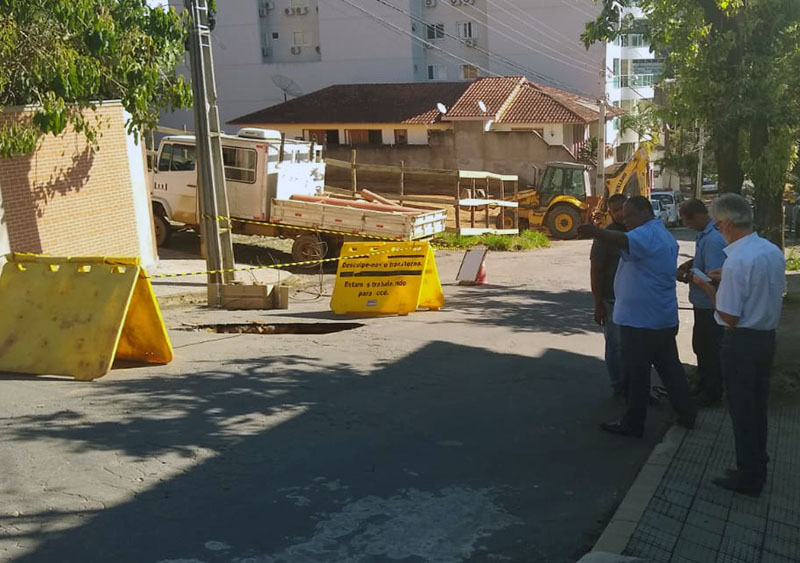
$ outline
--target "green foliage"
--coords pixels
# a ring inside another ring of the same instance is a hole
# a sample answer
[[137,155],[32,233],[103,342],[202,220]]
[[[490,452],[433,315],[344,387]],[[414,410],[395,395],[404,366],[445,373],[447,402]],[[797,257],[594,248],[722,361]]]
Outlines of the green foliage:
[[[665,76],[668,80],[669,123],[686,128],[694,127],[697,122],[704,123],[710,136],[709,147],[715,156],[721,190],[740,192],[745,175],[750,176],[755,186],[757,220],[773,234],[769,235],[775,243],[779,232],[779,199],[774,196],[780,192],[789,172],[800,134],[800,5],[796,0],[638,0],[636,4],[647,14],[646,37],[654,51],[665,54]],[[598,19],[587,24],[583,38],[587,46],[597,41],[612,39],[620,32],[617,27],[618,14],[611,0],[600,0],[604,8]],[[623,0],[622,4],[629,4],[634,0]]]
[[587,142],[579,149],[578,161],[593,165],[596,164],[597,158],[598,146],[599,142],[597,137],[594,136],[589,138]]
[[493,251],[523,251],[549,247],[551,242],[543,233],[536,231],[524,231],[519,235],[510,235],[488,234],[480,236],[463,236],[452,232],[442,233],[434,238],[433,243],[441,248],[452,249],[466,249],[482,245]]
[[89,142],[96,144],[101,124],[89,117],[96,103],[105,100],[120,100],[131,117],[125,126],[134,134],[156,127],[160,109],[186,107],[191,104],[191,87],[175,70],[184,58],[186,34],[184,17],[174,12],[148,7],[144,0],[0,0],[0,107],[34,104],[38,107],[32,117],[0,128],[0,156],[30,153],[34,148],[38,134],[60,134],[70,127],[85,136]]

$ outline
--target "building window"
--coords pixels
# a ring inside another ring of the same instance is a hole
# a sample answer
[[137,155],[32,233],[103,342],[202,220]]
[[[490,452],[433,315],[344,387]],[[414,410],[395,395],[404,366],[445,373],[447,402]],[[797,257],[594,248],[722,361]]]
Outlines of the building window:
[[310,44],[309,39],[309,33],[305,31],[295,31],[293,34],[293,45],[300,47],[307,46]]
[[279,39],[279,33],[277,32],[273,32],[272,34],[272,38],[275,39]]
[[428,80],[444,80],[446,77],[446,67],[443,65],[427,65],[427,76]]
[[473,22],[461,22],[457,23],[457,33],[459,38],[473,38],[477,37],[477,30],[476,26],[473,26]]
[[478,69],[476,66],[467,64],[461,66],[461,73],[463,79],[478,79]]
[[327,145],[338,145],[340,142],[339,130],[327,130],[325,138]]
[[428,40],[444,39],[445,35],[445,29],[444,24],[435,24],[426,24],[426,36]]
[[382,131],[380,130],[346,130],[346,135],[348,140],[351,145],[379,145],[383,144]]
[[254,183],[256,174],[256,162],[257,156],[255,150],[230,147],[223,147],[223,159],[225,178],[228,180],[245,183]]
[[619,41],[620,46],[625,47],[644,47],[648,46],[642,34],[624,34],[620,36]]
[[395,129],[394,131],[395,145],[408,145],[408,131],[405,129]]

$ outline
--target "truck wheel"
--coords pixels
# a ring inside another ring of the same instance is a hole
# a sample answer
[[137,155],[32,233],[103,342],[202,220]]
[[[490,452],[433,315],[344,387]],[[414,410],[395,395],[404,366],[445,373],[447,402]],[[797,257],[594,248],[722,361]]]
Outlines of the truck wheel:
[[577,237],[577,229],[582,220],[579,211],[572,206],[564,205],[559,205],[548,212],[546,219],[546,225],[554,238],[565,240]]
[[156,243],[159,248],[167,244],[171,234],[171,227],[168,221],[163,215],[154,213],[153,215]]
[[[327,245],[316,236],[312,234],[303,234],[296,238],[292,246],[292,256],[294,262],[304,262],[314,260],[318,260],[324,258],[327,250]],[[314,268],[318,264],[308,264],[301,266],[304,268]]]

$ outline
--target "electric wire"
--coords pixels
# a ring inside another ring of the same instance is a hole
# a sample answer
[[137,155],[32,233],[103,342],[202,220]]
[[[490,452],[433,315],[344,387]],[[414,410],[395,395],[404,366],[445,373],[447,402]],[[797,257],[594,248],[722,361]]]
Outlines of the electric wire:
[[[586,73],[595,74],[595,70],[586,68],[579,65],[588,65],[587,61],[582,61],[561,53],[556,49],[544,43],[532,38],[529,38],[533,43],[563,56],[563,58],[549,54],[545,52],[537,51],[532,45],[527,44],[488,24],[477,20],[468,12],[448,2],[442,4],[464,15],[477,24],[483,26],[488,30],[492,31],[527,49],[537,53],[539,55],[546,57],[564,65]],[[487,19],[495,21],[504,27],[508,28],[517,33],[522,33],[509,26],[497,18],[487,13]]]
[[[486,0],[489,5],[494,5],[502,11],[519,20],[520,22],[538,33],[555,40],[561,41],[550,35],[551,33],[567,42],[562,43],[565,47],[571,49],[576,55],[587,58],[591,61],[591,57],[588,56],[585,49],[581,49],[577,44],[576,38],[571,38],[565,35],[554,28],[549,28],[544,24],[539,22],[529,13],[514,5],[508,0]],[[519,15],[516,15],[500,5],[496,2],[501,2],[510,8],[514,9]]]
[[[572,89],[571,87],[553,78],[536,71],[526,66],[496,54],[476,44],[473,48],[477,51],[497,60],[516,72],[522,72],[526,75],[535,77],[548,83],[561,86],[567,89]],[[394,10],[407,16],[413,20],[425,26],[432,26],[436,23],[431,23],[400,8],[391,4],[385,0],[375,0],[378,2]],[[442,32],[445,36],[453,39],[462,44],[466,38],[459,37],[444,30]],[[423,41],[429,42],[431,41],[421,37]]]

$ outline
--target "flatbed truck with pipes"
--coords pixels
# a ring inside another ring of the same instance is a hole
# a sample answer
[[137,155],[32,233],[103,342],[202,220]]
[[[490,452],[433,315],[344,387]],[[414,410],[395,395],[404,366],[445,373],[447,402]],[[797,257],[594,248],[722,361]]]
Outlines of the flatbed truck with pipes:
[[[293,239],[292,255],[295,262],[337,256],[345,240],[424,240],[445,230],[446,210],[429,210],[398,205],[380,198],[373,202],[326,197],[324,190],[325,164],[322,158],[322,147],[309,142],[282,138],[278,131],[245,127],[235,135],[222,135],[222,148],[232,233],[277,237]],[[162,138],[151,175],[151,193],[156,240],[159,246],[166,244],[172,231],[179,227],[199,230],[200,219],[195,164],[195,137],[191,135],[171,135]]]

